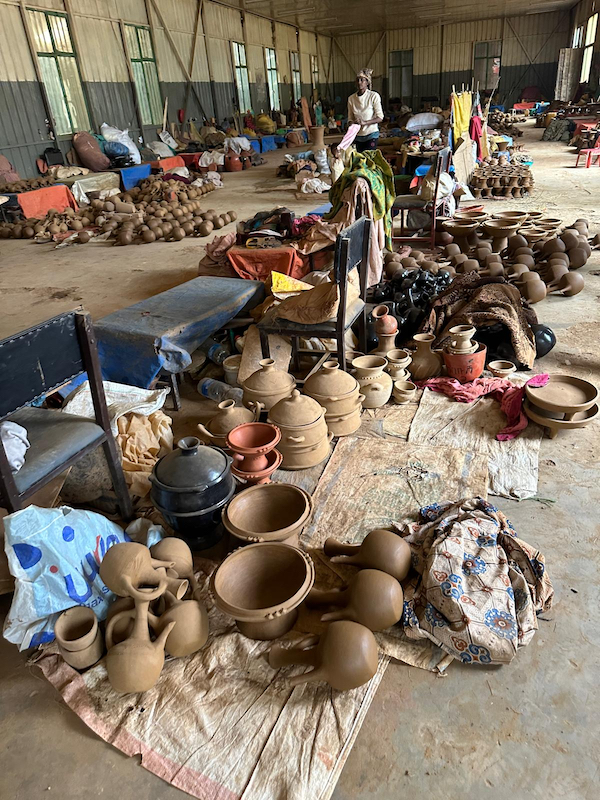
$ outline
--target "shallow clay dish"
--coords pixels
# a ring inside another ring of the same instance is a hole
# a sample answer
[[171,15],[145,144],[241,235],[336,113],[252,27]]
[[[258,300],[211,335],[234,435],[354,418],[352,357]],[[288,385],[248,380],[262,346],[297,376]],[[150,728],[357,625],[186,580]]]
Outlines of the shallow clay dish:
[[545,386],[537,388],[526,386],[526,396],[536,408],[559,413],[574,413],[584,411],[592,407],[598,399],[598,389],[592,384],[582,379],[566,375],[551,375],[549,381]]
[[600,411],[599,406],[595,404],[583,411],[575,412],[570,419],[564,419],[559,416],[560,412],[551,411],[534,406],[527,398],[524,404],[524,411],[528,418],[540,425],[549,429],[550,433],[550,438],[554,438],[560,430],[567,430],[586,427],[589,423],[597,417]]
[[503,378],[516,371],[516,367],[514,363],[509,361],[497,360],[499,361],[493,361],[488,363],[487,368],[495,377]]
[[285,541],[289,544],[297,543],[299,533],[310,517],[312,510],[312,501],[309,495],[301,488],[288,484],[275,482],[251,487],[238,494],[222,512],[223,524],[228,531],[244,542]]

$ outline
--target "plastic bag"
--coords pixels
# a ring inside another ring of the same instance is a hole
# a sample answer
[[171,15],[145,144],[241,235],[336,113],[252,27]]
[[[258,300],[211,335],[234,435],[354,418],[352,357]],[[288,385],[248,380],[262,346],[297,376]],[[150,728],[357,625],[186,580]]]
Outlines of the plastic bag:
[[[15,594],[4,626],[4,637],[22,650],[54,640],[54,623],[61,612],[73,606],[82,605],[93,609],[98,619],[105,619],[109,604],[116,598],[99,577],[99,565],[107,549],[114,544],[131,540],[131,536],[119,526],[100,514],[64,506],[52,509],[30,506],[4,518],[5,548],[10,571],[15,579]],[[151,526],[142,532],[141,541],[149,546],[161,540],[164,532],[160,526]],[[134,535],[140,531],[137,519],[127,530]]]
[[321,174],[330,174],[331,172],[328,161],[327,156],[327,152],[326,149],[314,150],[314,157],[318,167]]
[[103,123],[101,126],[101,134],[107,142],[119,142],[125,145],[131,155],[134,164],[141,164],[141,156],[137,147],[128,134],[128,129],[121,131],[121,130]]
[[124,143],[116,141],[113,142],[109,141],[105,145],[104,150],[105,154],[112,159],[120,157],[125,157],[129,155],[129,149]]

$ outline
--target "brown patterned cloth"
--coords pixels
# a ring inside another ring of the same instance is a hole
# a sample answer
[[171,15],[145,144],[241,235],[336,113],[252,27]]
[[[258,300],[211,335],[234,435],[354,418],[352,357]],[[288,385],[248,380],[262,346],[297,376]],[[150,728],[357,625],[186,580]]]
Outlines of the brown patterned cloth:
[[443,348],[450,327],[465,324],[480,328],[501,323],[507,328],[517,360],[529,368],[533,367],[536,354],[535,340],[531,325],[537,324],[537,316],[527,303],[523,301],[517,288],[506,282],[504,278],[484,278],[474,272],[456,277],[450,286],[433,301],[429,315],[421,324],[420,333],[433,333],[436,337],[434,348]]

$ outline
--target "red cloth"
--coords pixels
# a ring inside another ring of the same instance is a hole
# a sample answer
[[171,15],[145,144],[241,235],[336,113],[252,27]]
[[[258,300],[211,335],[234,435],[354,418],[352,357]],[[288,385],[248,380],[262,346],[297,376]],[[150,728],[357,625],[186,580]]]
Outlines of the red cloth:
[[480,160],[482,158],[481,145],[481,139],[483,127],[483,121],[481,117],[477,116],[472,116],[470,123],[470,130],[469,134],[471,139],[477,143],[477,156]]
[[183,159],[185,166],[192,167],[197,167],[200,159],[203,154],[204,153],[199,152],[195,153],[183,153],[179,155]]
[[54,186],[38,189],[16,195],[18,202],[26,218],[43,218],[50,209],[55,209],[61,213],[65,208],[70,207],[77,211],[78,206],[69,188],[64,185],[54,185]]
[[490,395],[501,404],[501,409],[507,417],[507,426],[496,434],[496,440],[503,441],[513,439],[528,426],[528,420],[522,409],[526,386],[531,385],[534,389],[548,384],[549,374],[543,373],[532,377],[522,386],[517,386],[508,380],[499,378],[479,378],[473,381],[463,384],[452,378],[444,377],[438,377],[416,382],[418,386],[437,392],[441,392],[459,402],[468,403],[484,395]]
[[297,279],[301,279],[311,270],[308,259],[304,260],[294,247],[284,246],[274,248],[254,249],[237,246],[232,246],[226,254],[232,266],[239,276],[246,279],[265,281],[274,270]]
[[174,156],[150,162],[152,170],[156,170],[160,169],[164,172],[167,172],[171,169],[185,166],[185,160],[180,156]]

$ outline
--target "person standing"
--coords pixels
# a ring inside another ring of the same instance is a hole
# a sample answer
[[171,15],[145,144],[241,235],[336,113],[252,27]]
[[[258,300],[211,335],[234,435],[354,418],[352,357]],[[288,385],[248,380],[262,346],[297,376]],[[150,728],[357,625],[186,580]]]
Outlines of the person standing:
[[364,68],[358,73],[356,78],[357,92],[348,97],[348,122],[361,125],[355,140],[356,151],[376,150],[379,136],[379,125],[383,120],[383,112],[380,94],[371,90],[372,76],[372,70]]

